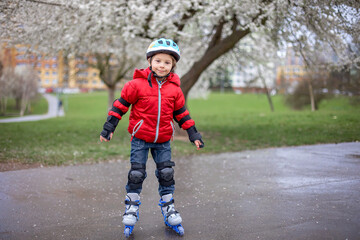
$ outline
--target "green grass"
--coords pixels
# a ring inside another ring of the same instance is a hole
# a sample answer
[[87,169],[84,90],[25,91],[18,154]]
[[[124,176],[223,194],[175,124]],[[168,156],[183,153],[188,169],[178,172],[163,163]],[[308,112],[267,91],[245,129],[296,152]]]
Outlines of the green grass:
[[308,144],[353,141],[360,140],[360,127],[359,123],[360,115],[360,109],[349,105],[346,99],[342,98],[329,100],[321,104],[319,112],[311,112],[310,110],[296,111],[291,110],[284,105],[282,96],[277,96],[273,98],[275,108],[275,112],[271,112],[265,95],[228,95],[224,97],[219,94],[213,94],[209,100],[205,102],[200,100],[191,101],[189,105],[192,110],[192,115],[199,123],[199,129],[205,132],[205,136],[210,140],[207,145],[212,151],[219,152],[282,146],[289,146]]
[[[308,144],[360,141],[360,108],[349,105],[347,98],[338,98],[324,101],[320,105],[320,110],[312,113],[310,110],[294,111],[284,105],[282,96],[273,97],[275,112],[271,112],[265,95],[259,95],[211,94],[208,100],[198,99],[190,99],[188,104],[192,117],[196,122],[197,127],[203,135],[206,147],[199,152],[187,141],[175,140],[172,144],[174,157],[194,154],[227,152],[270,147],[303,145]],[[129,112],[126,114],[116,130],[113,140],[108,143],[99,143],[99,135],[106,117],[107,92],[96,92],[86,94],[68,95],[68,110],[65,117],[34,122],[14,123],[0,123],[0,162],[40,163],[44,165],[64,165],[122,159],[128,159],[130,151],[130,139],[127,129]]]
[[[45,98],[41,97],[40,93],[36,98],[36,99],[31,102],[31,107],[30,112],[25,112],[25,115],[34,114],[44,114],[47,112],[48,108],[48,104]],[[6,116],[4,116],[0,115],[0,119],[11,117],[18,117],[20,111],[15,108],[15,100],[13,99],[9,99],[7,105],[7,107]]]

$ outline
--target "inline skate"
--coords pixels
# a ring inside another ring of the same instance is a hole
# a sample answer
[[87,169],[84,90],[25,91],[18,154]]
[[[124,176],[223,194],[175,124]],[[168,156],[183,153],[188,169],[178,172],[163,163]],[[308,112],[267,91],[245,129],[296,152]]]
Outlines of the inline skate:
[[161,207],[161,211],[164,218],[164,221],[167,226],[171,228],[177,233],[181,236],[184,235],[184,229],[182,225],[181,226],[182,219],[178,211],[175,210],[174,204],[174,200],[172,196],[172,194],[168,194],[162,196],[159,202],[159,206]]
[[125,208],[126,206],[125,212],[123,216],[123,224],[125,225],[124,234],[126,238],[130,236],[131,235],[133,230],[136,223],[139,219],[139,206],[141,203],[139,194],[135,193],[128,193],[126,197],[125,204]]

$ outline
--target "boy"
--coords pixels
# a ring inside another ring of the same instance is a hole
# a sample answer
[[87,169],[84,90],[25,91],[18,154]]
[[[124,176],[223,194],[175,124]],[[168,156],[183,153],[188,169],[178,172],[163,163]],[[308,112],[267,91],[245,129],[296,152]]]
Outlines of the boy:
[[131,166],[128,176],[128,182],[126,186],[127,193],[125,202],[126,208],[123,220],[125,227],[125,235],[129,236],[139,216],[140,195],[142,184],[146,177],[146,165],[149,149],[156,164],[156,175],[159,185],[160,204],[165,223],[181,235],[185,232],[181,224],[182,220],[179,213],[174,208],[173,194],[175,189],[174,172],[172,167],[176,165],[171,160],[170,140],[173,136],[175,129],[173,119],[188,133],[190,141],[199,149],[204,146],[201,135],[195,127],[195,123],[191,118],[188,111],[185,107],[185,99],[180,87],[180,79],[173,71],[180,58],[180,52],[177,44],[170,39],[161,38],[151,43],[147,50],[146,55],[149,65],[147,69],[136,69],[133,76],[133,80],[126,83],[121,93],[121,97],[114,101],[112,108],[109,112],[107,120],[100,135],[100,141],[109,142],[119,121],[132,104],[129,122],[128,130],[131,135],[131,154],[130,158]]

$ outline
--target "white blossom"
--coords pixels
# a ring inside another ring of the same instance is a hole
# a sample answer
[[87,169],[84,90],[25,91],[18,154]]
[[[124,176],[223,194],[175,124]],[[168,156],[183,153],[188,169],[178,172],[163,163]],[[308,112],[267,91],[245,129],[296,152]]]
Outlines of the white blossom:
[[[318,50],[313,46],[326,45],[333,49],[340,59],[336,64],[343,65],[352,65],[359,62],[359,55],[356,48],[349,48],[349,44],[359,44],[360,28],[359,13],[360,3],[356,0],[315,1],[305,0],[292,1],[278,0],[212,0],[208,1],[200,0],[184,0],[180,1],[160,0],[71,0],[44,0],[40,1],[28,0],[3,0],[0,4],[0,37],[2,42],[30,44],[39,51],[54,52],[61,50],[71,53],[86,53],[91,52],[121,54],[125,51],[128,56],[143,57],[146,65],[145,56],[146,48],[153,39],[161,37],[173,38],[179,44],[182,56],[178,66],[179,72],[186,73],[210,50],[218,27],[223,27],[219,39],[224,40],[236,31],[243,31],[245,35],[239,39],[239,44],[246,39],[246,34],[261,33],[262,39],[258,39],[263,45],[257,44],[258,52],[263,52],[265,58],[268,46],[263,40],[275,42],[274,48],[289,42],[299,49],[310,51]],[[240,55],[239,59],[244,61],[244,57]]]

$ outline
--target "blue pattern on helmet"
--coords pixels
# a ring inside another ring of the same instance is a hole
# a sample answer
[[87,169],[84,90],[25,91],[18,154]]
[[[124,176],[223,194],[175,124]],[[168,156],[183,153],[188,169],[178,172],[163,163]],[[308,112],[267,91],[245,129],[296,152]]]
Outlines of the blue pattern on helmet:
[[166,53],[171,55],[176,59],[174,60],[179,61],[180,57],[180,50],[178,46],[174,41],[170,39],[161,38],[152,42],[148,48],[146,53],[146,57],[149,58],[153,56],[158,53]]

